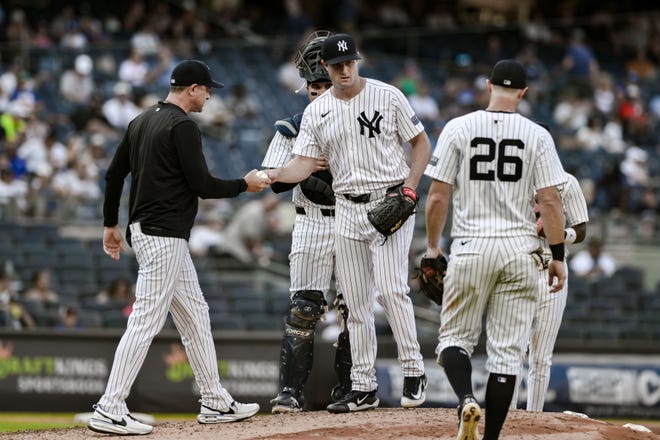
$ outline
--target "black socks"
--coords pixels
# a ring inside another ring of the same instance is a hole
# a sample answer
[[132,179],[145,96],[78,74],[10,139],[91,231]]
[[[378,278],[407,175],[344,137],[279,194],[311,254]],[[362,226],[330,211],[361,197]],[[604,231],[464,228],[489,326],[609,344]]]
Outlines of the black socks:
[[473,394],[471,378],[472,369],[470,359],[466,352],[463,348],[454,346],[445,348],[441,353],[441,362],[449,381],[460,402],[464,396]]
[[498,439],[501,430],[507,415],[516,383],[516,375],[508,375],[491,373],[487,382],[485,408],[486,412],[485,425],[483,440],[487,440]]
[[[486,389],[485,416],[485,428],[483,440],[493,440],[498,438],[508,412],[516,384],[516,375],[490,373]],[[472,368],[470,359],[465,350],[459,347],[453,346],[443,350],[440,356],[441,363],[449,381],[460,402],[464,396],[473,394],[471,378]]]

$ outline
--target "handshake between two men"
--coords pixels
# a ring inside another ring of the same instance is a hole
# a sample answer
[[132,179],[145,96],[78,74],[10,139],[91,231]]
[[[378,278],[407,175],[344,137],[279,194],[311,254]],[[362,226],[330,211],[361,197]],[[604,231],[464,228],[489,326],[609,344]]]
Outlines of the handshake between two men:
[[263,171],[253,169],[244,176],[244,180],[246,181],[247,185],[247,192],[259,192],[267,188],[272,182],[269,176]]
[[247,192],[260,192],[273,183],[277,181],[286,182],[298,182],[303,180],[309,176],[313,171],[325,170],[329,168],[328,159],[323,155],[318,158],[314,158],[301,156],[297,156],[283,167],[273,169],[259,170],[253,169],[243,177],[248,185]]

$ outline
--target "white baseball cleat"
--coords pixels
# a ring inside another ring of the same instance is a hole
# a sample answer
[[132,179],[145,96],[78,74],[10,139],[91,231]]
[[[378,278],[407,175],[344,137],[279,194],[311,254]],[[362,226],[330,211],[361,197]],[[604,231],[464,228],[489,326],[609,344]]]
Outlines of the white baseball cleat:
[[144,424],[129,414],[119,415],[110,413],[104,410],[97,405],[94,405],[95,412],[88,422],[88,428],[93,431],[101,433],[124,435],[142,435],[151,433],[154,428],[150,425]]
[[218,410],[202,405],[201,406],[200,412],[197,417],[197,421],[202,424],[209,424],[224,423],[238,421],[251,417],[257,413],[260,408],[258,404],[252,403],[243,404],[241,403],[233,402],[227,410]]

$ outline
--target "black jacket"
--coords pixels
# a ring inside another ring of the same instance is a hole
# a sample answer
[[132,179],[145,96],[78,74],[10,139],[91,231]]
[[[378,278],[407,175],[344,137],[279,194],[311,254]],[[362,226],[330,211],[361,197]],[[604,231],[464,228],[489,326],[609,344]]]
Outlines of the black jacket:
[[[144,234],[188,239],[198,208],[198,199],[234,197],[248,188],[244,179],[224,180],[210,175],[202,149],[201,134],[195,122],[178,106],[161,101],[156,105],[146,110],[132,121],[116,151],[105,177],[106,184],[103,211],[105,227],[112,227],[118,224],[118,211],[125,177],[131,173],[131,183],[129,205],[129,223],[140,222]],[[130,231],[127,230],[127,240],[130,245]]]

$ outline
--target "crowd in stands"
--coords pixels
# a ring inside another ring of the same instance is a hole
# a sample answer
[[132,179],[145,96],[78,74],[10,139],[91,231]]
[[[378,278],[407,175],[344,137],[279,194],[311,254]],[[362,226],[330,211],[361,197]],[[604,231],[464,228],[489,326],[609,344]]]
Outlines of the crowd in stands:
[[53,270],[45,267],[36,271],[28,285],[24,285],[8,264],[0,270],[0,328],[25,329],[41,327],[52,327],[58,329],[72,329],[114,327],[124,324],[132,310],[134,284],[131,278],[121,275],[112,279],[107,286],[103,286],[97,291],[86,294],[67,295],[57,293],[56,289],[65,288],[53,275]]
[[[530,89],[520,110],[551,129],[566,169],[579,178],[595,222],[613,212],[633,216],[633,235],[652,241],[660,228],[660,12],[655,10],[609,12],[580,10],[580,2],[560,2],[554,11],[548,4],[524,20],[500,13],[501,22],[486,22],[476,11],[449,6],[450,2],[424,2],[412,10],[405,1],[374,2],[307,2],[293,0],[282,2],[200,2],[120,1],[113,7],[75,2],[47,2],[42,11],[14,5],[0,10],[0,222],[48,222],[59,226],[84,222],[100,225],[105,170],[126,126],[135,115],[165,96],[172,67],[183,58],[201,58],[209,63],[227,88],[215,92],[203,113],[194,115],[204,133],[210,168],[222,177],[233,178],[260,164],[273,132],[273,121],[303,110],[305,99],[293,93],[303,85],[289,58],[294,47],[312,28],[324,28],[355,33],[364,48],[361,69],[370,76],[395,84],[407,95],[434,141],[448,119],[486,105],[485,78],[495,60],[514,56],[526,66]],[[286,251],[269,242],[272,238],[286,236],[290,223],[285,198],[265,197],[255,200],[217,201],[201,204],[199,221],[190,239],[195,256],[225,251],[244,262],[286,261]],[[16,326],[32,326],[23,305],[5,301]],[[77,326],[77,304],[66,304],[57,325]]]
[[[223,63],[223,49],[208,43],[219,37],[245,39],[246,30],[233,35],[223,19],[236,16],[248,23],[253,33],[266,32],[262,19],[248,16],[248,8],[237,1],[237,7],[216,11],[215,20],[188,6],[177,8],[166,2],[130,2],[123,16],[99,15],[73,3],[58,10],[50,21],[39,20],[19,7],[4,11],[0,105],[3,139],[0,154],[0,214],[3,219],[22,217],[65,221],[98,218],[104,168],[126,125],[135,115],[164,95],[172,66],[181,58],[198,57]],[[515,56],[526,65],[531,87],[522,111],[552,128],[568,170],[578,175],[594,213],[606,213],[612,210],[655,217],[658,211],[658,155],[660,108],[658,29],[658,12],[618,15],[596,15],[557,26],[552,17],[535,17],[515,28],[516,44],[512,45],[510,28],[499,33],[486,26],[480,34],[460,34],[461,14],[442,8],[425,11],[426,31],[456,32],[456,49],[435,59],[425,54],[389,53],[389,41],[365,40],[365,68],[372,68],[379,77],[398,86],[408,96],[434,138],[448,119],[484,105],[486,72],[496,59]],[[227,90],[216,93],[205,114],[196,116],[207,135],[239,150],[244,137],[258,124],[268,135],[272,121],[287,114],[282,109],[267,107],[261,95],[274,85],[248,83],[245,77],[229,77]],[[281,25],[272,27],[270,33],[289,38],[287,51],[320,19],[318,9],[306,10],[293,1],[281,12]],[[270,78],[280,89],[273,92],[278,100],[301,85],[296,73],[285,73],[292,63],[279,61],[275,43],[264,52],[273,74]],[[377,8],[382,22],[404,29],[416,16],[395,0]],[[376,26],[358,10],[352,14],[353,26],[342,22],[343,27]],[[399,64],[395,70],[380,69],[385,56]],[[259,154],[250,156],[244,168],[259,165]],[[255,152],[263,153],[268,136],[255,138],[263,144]],[[445,19],[430,19],[440,13]],[[628,32],[616,32],[620,26]],[[245,53],[257,48],[245,47]]]

